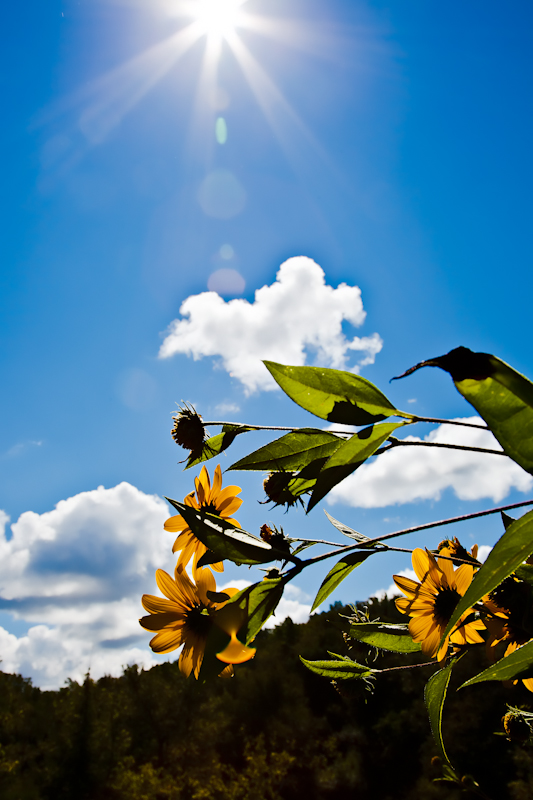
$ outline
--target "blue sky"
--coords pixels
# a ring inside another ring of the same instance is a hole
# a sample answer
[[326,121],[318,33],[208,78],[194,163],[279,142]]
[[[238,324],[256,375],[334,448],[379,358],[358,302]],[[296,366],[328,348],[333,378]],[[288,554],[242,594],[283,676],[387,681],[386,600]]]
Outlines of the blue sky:
[[[172,569],[171,537],[161,531],[166,495],[180,499],[192,489],[193,474],[176,463],[184,456],[170,438],[171,413],[182,399],[193,402],[206,419],[305,425],[312,419],[257,378],[261,357],[287,362],[295,352],[331,367],[334,352],[349,370],[373,352],[360,373],[378,384],[400,408],[437,417],[474,416],[444,373],[427,369],[389,387],[388,380],[416,362],[461,345],[496,354],[532,377],[530,349],[532,68],[533,11],[527,2],[452,2],[447,4],[344,0],[247,0],[239,27],[219,46],[194,23],[198,2],[115,0],[29,2],[6,9],[1,56],[4,107],[0,298],[2,400],[0,508],[6,529],[0,575],[0,647],[4,670],[19,671],[48,688],[90,670],[97,676],[135,660],[149,666],[148,635],[137,629],[140,593],[154,591],[154,568]],[[376,533],[528,497],[529,477],[495,457],[499,465],[484,469],[475,461],[423,462],[422,472],[402,486],[411,461],[374,468],[336,494],[330,513],[364,532]],[[262,476],[229,473],[224,480],[243,486],[240,522],[254,533],[265,520],[323,539],[334,534],[319,507],[307,517],[259,505]],[[367,566],[335,596],[346,602],[389,586],[392,573],[410,566],[400,554]],[[286,608],[303,619],[322,572],[302,577]],[[496,519],[458,529],[466,543],[492,544],[501,532]],[[250,433],[220,460],[223,468],[267,439]],[[229,566],[223,580],[255,580],[255,574]],[[172,330],[179,330],[172,357],[157,356]],[[299,255],[313,260],[290,262],[298,274],[293,285],[280,265]],[[435,545],[438,534],[411,540],[413,545]],[[360,353],[346,347],[356,336],[364,339]],[[359,317],[354,310],[355,286],[361,290]],[[338,329],[326,329],[335,306]],[[325,328],[313,345],[314,322]],[[427,436],[432,428],[419,426],[412,435]],[[230,363],[250,364],[237,374]]]

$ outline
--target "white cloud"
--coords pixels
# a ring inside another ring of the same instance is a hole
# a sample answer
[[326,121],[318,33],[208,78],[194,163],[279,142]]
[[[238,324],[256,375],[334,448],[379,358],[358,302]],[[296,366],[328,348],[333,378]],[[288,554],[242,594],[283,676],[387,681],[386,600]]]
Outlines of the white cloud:
[[486,545],[481,545],[478,549],[477,558],[480,562],[484,563],[492,549],[492,546]]
[[[163,522],[169,516],[167,504],[158,497],[147,495],[124,482],[113,488],[84,492],[59,503],[53,511],[40,514],[25,511],[12,526],[12,539],[0,534],[0,608],[31,625],[26,635],[17,637],[0,628],[1,670],[30,676],[38,686],[48,689],[60,687],[68,677],[80,680],[89,668],[96,679],[104,674],[119,675],[126,664],[137,663],[147,667],[163,659],[152,654],[148,647],[149,635],[140,628],[138,620],[144,613],[140,601],[143,592],[157,592],[154,577],[156,567],[172,568],[171,546],[173,535],[163,532]],[[4,512],[0,512],[0,526],[9,520]]]
[[235,414],[240,412],[240,407],[238,404],[231,402],[222,402],[215,406],[215,410],[217,413],[222,415],[227,414]]
[[[388,589],[379,589],[371,595],[380,600],[387,598],[391,599],[398,596],[403,595],[394,582],[389,585]],[[419,581],[416,574],[413,569],[408,568],[396,573],[400,576],[406,577],[412,580]]]
[[304,365],[310,353],[312,361],[328,367],[344,369],[351,351],[362,354],[358,366],[349,367],[354,371],[366,364],[373,363],[376,354],[381,350],[382,342],[378,334],[350,340],[345,337],[342,327],[344,320],[359,328],[366,318],[359,288],[342,283],[335,289],[326,284],[323,269],[310,258],[299,256],[285,261],[278,271],[275,282],[256,291],[253,304],[241,298],[226,302],[214,291],[188,297],[180,308],[181,318],[173,321],[159,351],[159,358],[168,358],[176,354],[185,354],[197,360],[205,356],[220,357],[222,366],[244,385],[246,393],[275,389],[276,385],[260,360],[267,359],[293,365]]
[[[139,627],[138,619],[145,613],[140,602],[143,593],[160,594],[155,583],[155,570],[160,567],[172,572],[175,560],[171,548],[175,535],[164,531],[162,525],[169,515],[168,505],[159,497],[145,494],[125,481],[114,488],[84,492],[58,503],[54,510],[40,514],[25,511],[11,527],[12,535],[8,540],[5,529],[9,516],[0,509],[0,611],[9,612],[30,626],[25,635],[17,636],[0,627],[0,668],[5,672],[21,673],[43,689],[57,689],[69,678],[81,681],[88,670],[96,680],[104,674],[119,675],[127,664],[137,663],[147,668],[164,660],[176,660],[178,651],[156,657],[149,649],[151,634]],[[295,622],[306,622],[310,611],[309,598],[297,587],[289,586],[268,627],[278,624],[290,615]],[[242,589],[251,582],[241,579],[224,584]]]
[[[451,488],[460,500],[475,500],[487,497],[498,503],[514,488],[522,492],[530,491],[533,485],[533,478],[507,457],[440,448],[402,446],[391,450],[379,456],[372,462],[365,464],[334,488],[328,496],[328,502],[332,504],[339,502],[355,507],[373,508],[422,500],[438,500],[444,490]],[[446,443],[500,450],[500,446],[489,431],[479,429],[440,424],[423,439],[429,442]],[[477,416],[461,420],[477,424],[484,424]],[[422,441],[415,436],[405,436],[406,441]]]

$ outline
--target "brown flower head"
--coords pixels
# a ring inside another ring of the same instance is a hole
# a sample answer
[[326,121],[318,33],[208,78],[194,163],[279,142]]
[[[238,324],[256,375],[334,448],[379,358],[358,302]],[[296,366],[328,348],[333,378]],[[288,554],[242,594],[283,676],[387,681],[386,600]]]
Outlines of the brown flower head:
[[206,440],[206,434],[202,419],[192,406],[185,404],[180,407],[179,413],[173,416],[174,424],[171,433],[173,439],[178,445],[191,451],[201,450]]

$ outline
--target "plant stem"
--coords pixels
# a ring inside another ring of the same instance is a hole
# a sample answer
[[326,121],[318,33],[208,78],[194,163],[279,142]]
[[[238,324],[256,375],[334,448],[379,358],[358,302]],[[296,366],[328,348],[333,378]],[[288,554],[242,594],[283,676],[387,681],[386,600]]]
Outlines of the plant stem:
[[[468,446],[443,443],[419,441],[408,441],[389,436],[388,440],[392,446],[419,446],[443,448],[452,449],[463,450],[488,454],[507,455],[503,450],[497,450]],[[381,451],[376,451],[375,456]]]
[[[359,543],[342,547],[330,552],[313,557],[302,562],[294,568],[299,572],[305,567],[337,555],[340,553],[350,552],[358,549],[366,550],[373,545],[379,545],[385,540],[419,531],[477,518],[529,505],[533,505],[533,500],[517,503],[447,519],[429,523],[397,531],[367,540],[363,543]],[[375,550],[372,552],[379,552],[379,550]]]
[[488,426],[456,420],[436,418],[424,417],[413,415],[412,420],[413,423],[420,422],[436,423],[441,424],[446,424],[469,427],[478,428],[484,430],[489,430]]

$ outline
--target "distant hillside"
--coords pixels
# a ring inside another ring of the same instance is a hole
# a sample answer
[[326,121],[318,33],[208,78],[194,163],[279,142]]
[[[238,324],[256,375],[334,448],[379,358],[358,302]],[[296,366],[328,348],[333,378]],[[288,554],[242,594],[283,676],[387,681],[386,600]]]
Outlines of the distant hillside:
[[[0,797],[4,800],[267,800],[443,800],[465,797],[451,785],[431,782],[440,772],[430,763],[435,751],[423,700],[423,687],[436,666],[394,671],[379,679],[372,695],[361,682],[343,684],[340,691],[302,666],[298,654],[310,659],[327,658],[327,651],[347,653],[342,637],[334,624],[340,606],[333,607],[333,613],[315,615],[304,625],[294,625],[291,620],[258,636],[256,659],[237,668],[236,677],[206,686],[183,678],[175,664],[163,664],[145,672],[131,666],[120,678],[87,679],[82,686],[72,683],[57,692],[42,692],[20,676],[0,673]],[[457,666],[444,713],[444,736],[451,759],[461,773],[472,773],[492,800],[525,800],[533,796],[533,759],[531,751],[496,735],[506,702],[530,704],[533,697],[522,688],[510,689],[492,682],[455,693],[455,689],[471,671],[466,659],[478,659],[482,667],[483,646],[469,654]],[[374,665],[372,654],[362,647],[350,653],[360,661],[366,658],[376,667],[402,666],[406,659],[394,654],[380,655]],[[388,600],[370,603],[371,616],[397,622],[395,606]]]

